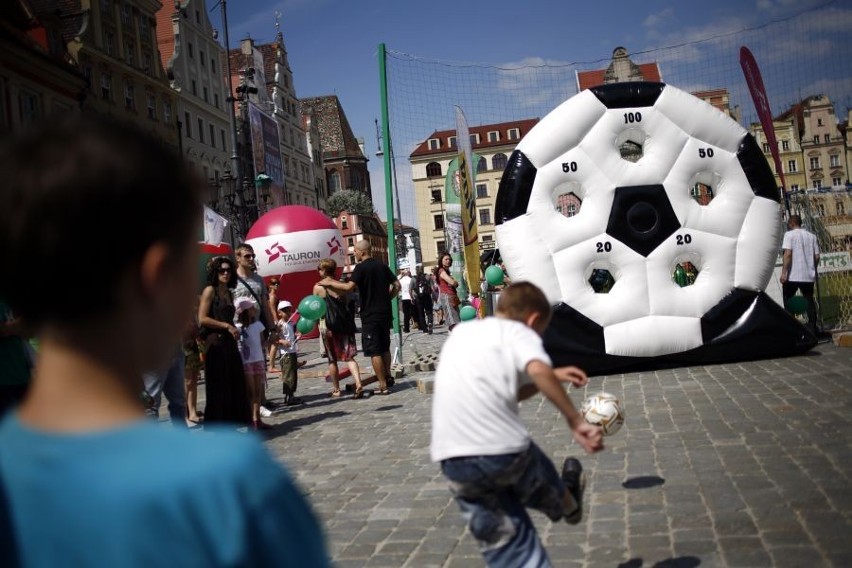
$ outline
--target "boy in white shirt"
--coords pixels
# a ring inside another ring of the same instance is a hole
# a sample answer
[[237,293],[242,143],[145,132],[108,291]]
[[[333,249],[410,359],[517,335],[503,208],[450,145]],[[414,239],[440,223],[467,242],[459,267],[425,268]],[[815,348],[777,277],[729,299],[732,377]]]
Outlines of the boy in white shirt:
[[540,391],[556,406],[566,419],[576,441],[590,454],[603,448],[600,428],[586,423],[574,406],[561,383],[583,386],[588,382],[585,373],[576,367],[552,368],[550,358],[544,350],[541,337],[551,318],[551,307],[541,290],[526,281],[508,286],[502,293],[495,317],[467,322],[459,326],[444,344],[436,374],[432,416],[431,459],[439,464],[489,566],[549,566],[549,560],[525,507],[541,510],[553,521],[563,519],[574,525],[582,519],[582,496],[585,482],[580,462],[574,458],[566,458],[561,477],[550,460],[531,439],[518,414],[518,403]]

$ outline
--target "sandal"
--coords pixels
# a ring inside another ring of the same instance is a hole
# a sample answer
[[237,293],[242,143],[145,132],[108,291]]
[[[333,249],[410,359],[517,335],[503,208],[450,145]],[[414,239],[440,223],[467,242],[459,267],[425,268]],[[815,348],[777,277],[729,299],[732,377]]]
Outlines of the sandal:
[[377,390],[376,389],[375,394],[380,395],[387,395],[391,394],[391,393],[390,389],[380,389],[382,390]]
[[359,399],[363,398],[364,394],[364,390],[362,386],[360,386],[355,389],[355,391],[353,395],[353,399]]
[[339,390],[335,390],[337,391],[332,391],[330,395],[331,398],[339,398],[341,395],[341,391]]

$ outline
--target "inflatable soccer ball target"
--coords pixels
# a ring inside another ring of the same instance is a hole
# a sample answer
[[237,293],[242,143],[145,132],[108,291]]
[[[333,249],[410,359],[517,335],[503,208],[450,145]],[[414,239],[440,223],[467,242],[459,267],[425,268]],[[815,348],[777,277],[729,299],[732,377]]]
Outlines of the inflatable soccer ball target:
[[[588,371],[606,371],[622,367],[663,366],[791,354],[810,349],[812,337],[763,292],[773,272],[782,230],[779,192],[769,166],[753,137],[731,118],[692,95],[662,83],[629,82],[602,86],[581,92],[548,114],[518,144],[500,182],[496,207],[498,246],[513,281],[528,280],[539,286],[554,305],[554,316],[544,341],[556,364],[583,364]],[[559,211],[569,201],[576,213],[569,217]]]

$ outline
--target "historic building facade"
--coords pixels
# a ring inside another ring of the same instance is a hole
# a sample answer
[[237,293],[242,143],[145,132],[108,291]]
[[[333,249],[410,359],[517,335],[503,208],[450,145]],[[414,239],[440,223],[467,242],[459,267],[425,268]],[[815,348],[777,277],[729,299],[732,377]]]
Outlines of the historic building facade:
[[[423,265],[426,270],[436,266],[438,254],[447,249],[446,220],[446,198],[445,191],[446,177],[450,163],[458,154],[458,149],[455,130],[434,131],[408,156],[412,169],[416,211]],[[480,249],[483,253],[496,247],[494,207],[498,186],[509,157],[517,144],[539,120],[537,118],[518,121],[469,127],[472,152],[478,156],[471,167],[474,178],[473,190],[476,197],[476,210]]]
[[171,87],[177,95],[177,121],[180,138],[179,146],[186,159],[195,166],[205,179],[210,179],[215,183],[230,166],[230,135],[223,67],[224,50],[216,39],[217,35],[210,22],[204,0],[178,0],[174,2],[166,2],[157,13],[157,39],[160,57]]
[[69,23],[77,28],[70,32],[72,39],[66,44],[69,54],[88,82],[87,105],[98,113],[111,115],[135,123],[178,151],[179,143],[177,124],[177,96],[170,86],[158,54],[156,31],[156,15],[162,4],[159,0],[67,0]]

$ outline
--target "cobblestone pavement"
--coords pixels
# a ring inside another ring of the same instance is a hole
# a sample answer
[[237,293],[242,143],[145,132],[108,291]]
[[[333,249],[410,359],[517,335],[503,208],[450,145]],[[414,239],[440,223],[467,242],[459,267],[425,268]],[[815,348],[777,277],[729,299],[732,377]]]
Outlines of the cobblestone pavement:
[[[586,394],[604,389],[621,397],[628,417],[622,430],[608,439],[605,452],[582,458],[588,477],[585,520],[577,527],[552,523],[534,511],[533,518],[555,566],[689,567],[698,566],[852,566],[852,427],[852,350],[828,343],[802,357],[594,377],[586,389],[571,393],[578,406]],[[483,563],[438,470],[428,457],[431,396],[417,391],[416,382],[431,379],[433,372],[417,371],[398,380],[391,396],[329,398],[330,386],[322,378],[327,368],[315,341],[302,341],[301,350],[309,362],[300,372],[299,391],[306,404],[281,410],[266,420],[276,425],[266,437],[269,450],[287,465],[323,520],[331,553],[336,566],[441,567],[479,566]],[[521,413],[535,440],[557,462],[578,451],[562,418],[544,398],[536,397],[523,403]],[[448,331],[440,326],[432,337],[416,332],[405,337],[403,360],[439,351]],[[271,398],[280,397],[280,380],[271,380],[268,392]]]

